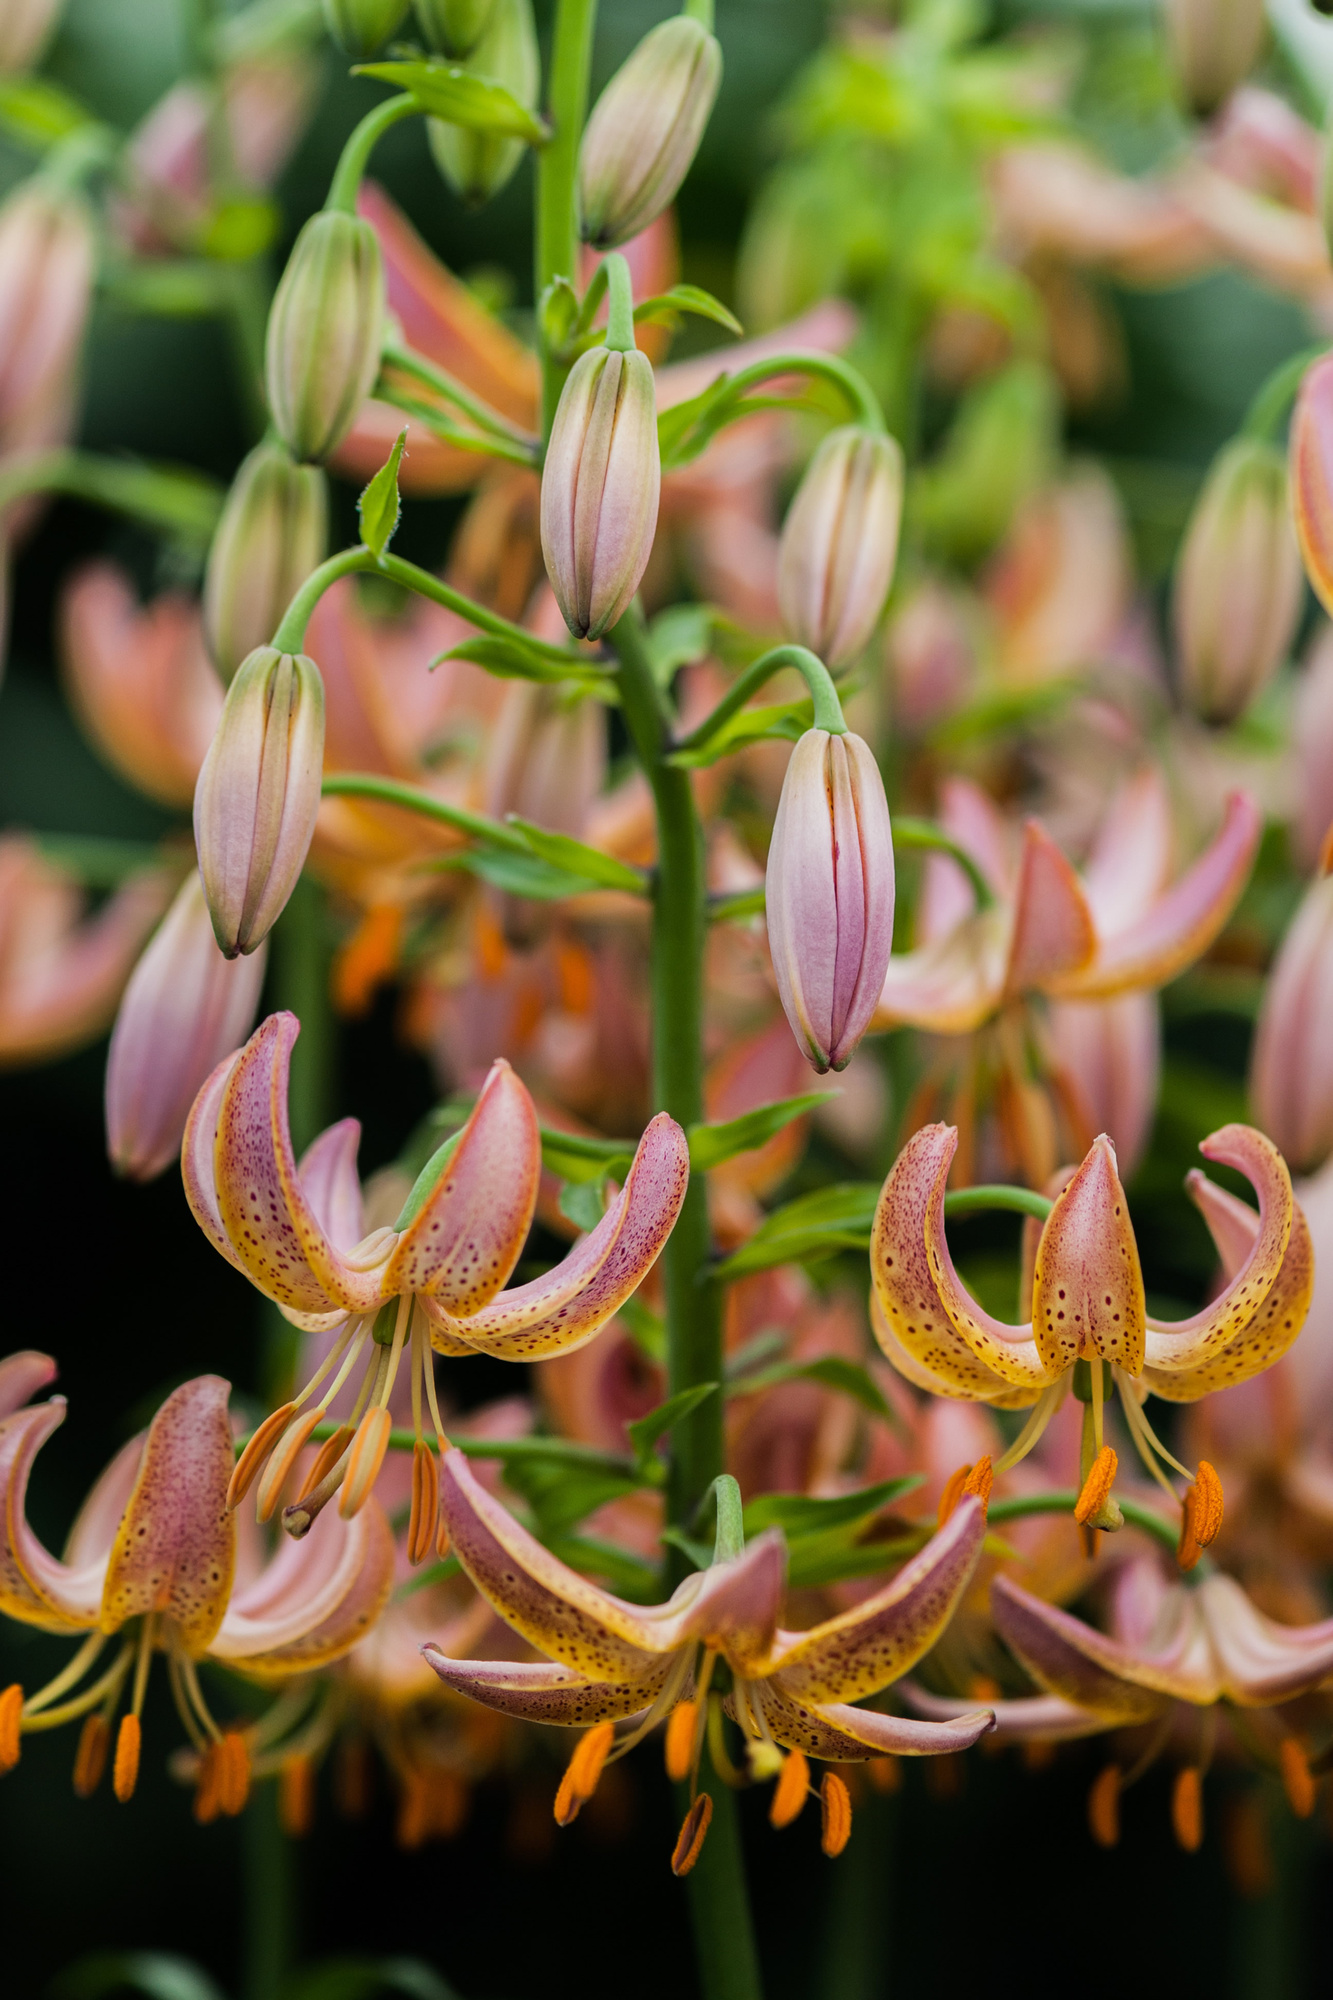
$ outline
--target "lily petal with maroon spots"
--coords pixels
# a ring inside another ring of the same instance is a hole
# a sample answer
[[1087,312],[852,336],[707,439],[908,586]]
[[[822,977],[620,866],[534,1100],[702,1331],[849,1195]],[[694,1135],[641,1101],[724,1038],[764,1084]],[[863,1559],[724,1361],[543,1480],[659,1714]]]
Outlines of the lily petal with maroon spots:
[[187,1120],[181,1154],[182,1175],[187,1201],[193,1216],[216,1250],[238,1270],[247,1270],[232,1245],[219,1210],[215,1164],[218,1123],[223,1097],[240,1055],[240,1050],[220,1062],[197,1094]]
[[0,1494],[3,1498],[3,1534],[0,1538],[0,1614],[54,1633],[86,1630],[97,1624],[106,1556],[91,1566],[72,1569],[49,1554],[27,1523],[25,1510],[27,1482],[37,1450],[65,1419],[65,1398],[56,1396],[45,1403],[18,1410],[0,1422]]
[[950,1165],[957,1142],[956,1129],[939,1125],[926,1128],[916,1139],[929,1135],[929,1145],[922,1148],[916,1171],[924,1175],[933,1174],[925,1191],[924,1238],[927,1270],[936,1293],[956,1332],[985,1367],[1016,1387],[1042,1389],[1055,1379],[1036,1346],[1030,1322],[1015,1327],[992,1317],[967,1293],[954,1267],[945,1232],[944,1202]]
[[[1145,1367],[1143,1379],[1152,1392],[1168,1401],[1194,1401],[1213,1391],[1242,1382],[1267,1369],[1288,1351],[1303,1327],[1313,1295],[1315,1262],[1311,1233],[1300,1205],[1293,1202],[1292,1228],[1279,1274],[1252,1318],[1229,1343],[1192,1368]],[[1234,1207],[1250,1218],[1252,1241],[1258,1234],[1259,1218],[1238,1200]],[[1209,1218],[1216,1242],[1219,1233],[1214,1212]],[[1235,1199],[1214,1188],[1212,1192],[1226,1202]],[[1198,1176],[1203,1186],[1212,1189],[1212,1184]]]
[[1130,1723],[1160,1714],[1163,1696],[1199,1703],[1215,1702],[1223,1690],[1217,1665],[1198,1607],[1197,1594],[1178,1585],[1164,1603],[1152,1651],[1132,1647],[1102,1633],[1069,1614],[1032,1595],[1001,1574],[991,1585],[991,1611],[997,1630],[1034,1679],[1050,1693]]
[[455,1660],[428,1641],[421,1649],[423,1658],[446,1686],[502,1714],[531,1722],[585,1728],[606,1720],[619,1720],[647,1709],[666,1682],[672,1665],[669,1655],[652,1660],[641,1678],[625,1682],[591,1680],[563,1665],[551,1662],[514,1662],[494,1660]]
[[1033,1282],[1033,1333],[1037,1348],[1052,1376],[1074,1364],[1087,1343],[1104,1359],[1136,1376],[1142,1371],[1145,1340],[1145,1299],[1139,1253],[1112,1147],[1104,1135],[1097,1140],[1057,1198],[1039,1239]]
[[369,1632],[387,1602],[393,1584],[395,1557],[393,1535],[385,1512],[373,1495],[351,1520],[345,1520],[332,1508],[324,1510],[302,1541],[285,1538],[254,1584],[234,1599],[209,1650],[209,1657],[225,1661],[247,1676],[260,1681],[281,1680],[325,1666],[347,1654]]
[[[808,1756],[831,1761],[860,1761],[883,1755],[924,1756],[964,1751],[995,1726],[991,1709],[974,1710],[958,1718],[939,1722],[918,1720],[842,1704],[814,1707],[788,1696],[775,1684],[767,1681],[749,1692],[776,1740],[785,1747],[802,1750]],[[731,1710],[731,1697],[724,1705]]]

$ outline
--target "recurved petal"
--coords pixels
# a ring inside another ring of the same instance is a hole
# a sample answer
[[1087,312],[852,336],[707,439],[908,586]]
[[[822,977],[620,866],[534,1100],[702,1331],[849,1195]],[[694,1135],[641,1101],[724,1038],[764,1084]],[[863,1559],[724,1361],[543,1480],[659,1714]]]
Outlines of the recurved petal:
[[773,1655],[773,1673],[785,1696],[818,1704],[854,1701],[879,1691],[911,1668],[932,1645],[948,1621],[975,1568],[985,1536],[985,1514],[978,1500],[966,1495],[945,1524],[885,1587],[855,1607],[802,1633],[780,1633]]
[[928,1274],[954,1328],[974,1354],[989,1370],[1014,1386],[1027,1389],[1047,1387],[1054,1378],[1043,1361],[1032,1335],[1032,1325],[1012,1326],[994,1319],[969,1295],[955,1271],[945,1232],[944,1203],[948,1174],[957,1141],[955,1128],[939,1125],[926,1128],[913,1139],[924,1141],[916,1168],[926,1182],[924,1233]]
[[[900,1342],[890,1328],[876,1292],[872,1287],[869,1297],[869,1318],[876,1341],[891,1366],[909,1383],[931,1395],[954,1400],[979,1401],[993,1408],[1030,1408],[1038,1398],[1040,1391],[1035,1389],[1015,1389],[997,1376],[992,1376],[994,1387],[984,1395],[971,1393],[960,1388],[955,1380],[947,1380],[924,1365]],[[981,1368],[969,1350],[965,1350],[974,1367]]]
[[926,1756],[952,1753],[967,1749],[995,1726],[991,1709],[976,1710],[950,1721],[923,1721],[842,1704],[813,1706],[787,1695],[779,1684],[771,1681],[757,1685],[751,1690],[775,1739],[788,1748],[797,1748],[810,1756],[831,1761],[859,1761],[882,1755]]
[[628,1682],[594,1681],[560,1664],[545,1661],[520,1663],[490,1660],[454,1660],[429,1641],[421,1647],[422,1656],[445,1685],[501,1713],[532,1722],[580,1727],[634,1715],[649,1706],[666,1681],[672,1665],[669,1655],[653,1660],[643,1677]]
[[349,1250],[364,1236],[363,1202],[357,1164],[361,1126],[357,1119],[347,1117],[331,1126],[313,1140],[301,1158],[298,1173],[312,1211],[332,1244],[338,1249]]
[[[1194,1367],[1177,1370],[1148,1366],[1142,1378],[1153,1393],[1168,1401],[1193,1401],[1210,1392],[1250,1379],[1280,1359],[1294,1343],[1307,1317],[1314,1289],[1315,1259],[1311,1233],[1300,1204],[1293,1202],[1291,1231],[1279,1273],[1255,1314],[1233,1339]],[[1210,1196],[1231,1204],[1250,1220],[1250,1242],[1259,1234],[1259,1220],[1253,1211],[1200,1176],[1196,1177],[1210,1192]],[[1220,1234],[1218,1214],[1204,1210],[1216,1242]]]
[[1239,791],[1228,798],[1222,827],[1211,845],[1186,873],[1139,918],[1115,935],[1100,940],[1095,958],[1083,969],[1044,981],[1044,990],[1060,998],[1101,998],[1135,987],[1157,987],[1170,981],[1205,952],[1227,921],[1247,881],[1262,830],[1262,815],[1253,798]]
[[[1008,1700],[997,1699],[992,1705],[996,1742],[1058,1742],[1078,1739],[1118,1725],[1119,1715],[1106,1716],[1052,1694]],[[973,1712],[973,1706],[966,1698],[940,1697],[909,1681],[902,1682],[900,1692],[917,1714],[936,1721],[948,1721]]]
[[383,1278],[387,1292],[428,1291],[452,1316],[470,1316],[488,1304],[506,1283],[521,1253],[535,1209],[542,1160],[536,1113],[529,1092],[506,1061],[494,1063],[476,1105],[435,1187],[399,1239]]
[[678,1216],[689,1179],[688,1146],[682,1129],[664,1112],[654,1117],[642,1136],[624,1188],[593,1231],[544,1277],[504,1292],[478,1312],[452,1323],[450,1331],[473,1349],[513,1362],[571,1350],[591,1339],[631,1295],[656,1261]]
[[246,1270],[232,1246],[219,1210],[215,1168],[215,1157],[219,1115],[223,1097],[239,1057],[239,1051],[221,1061],[199,1091],[187,1119],[181,1154],[182,1176],[187,1202],[195,1219],[216,1250],[238,1270]]
[[1204,1705],[1217,1700],[1224,1689],[1194,1592],[1179,1585],[1165,1597],[1154,1633],[1139,1646],[1131,1648],[1030,1594],[1001,1574],[991,1585],[991,1610],[997,1630],[1033,1678],[1050,1693],[1125,1722],[1147,1719],[1160,1712],[1162,1695]]
[[1103,1358],[1137,1376],[1143,1367],[1145,1332],[1144,1286],[1137,1245],[1111,1144],[1102,1135],[1058,1196],[1039,1240],[1033,1283],[1033,1334],[1038,1349],[1052,1377],[1073,1364],[1088,1343]]
[[870,1024],[873,1030],[882,1031],[898,1025],[913,1025],[932,1032],[952,1035],[972,1032],[995,1013],[1003,994],[1012,915],[1000,905],[970,917],[939,940],[890,959],[880,997]]
[[1223,1689],[1228,1698],[1243,1706],[1267,1706],[1316,1689],[1333,1673],[1333,1619],[1298,1627],[1280,1625],[1260,1612],[1233,1578],[1217,1575],[1205,1579],[1198,1589],[1199,1608],[1220,1665]]
[[786,1578],[787,1555],[784,1535],[775,1528],[751,1540],[737,1559],[715,1565],[703,1572],[698,1590],[680,1621],[680,1637],[699,1640],[721,1651],[735,1672],[745,1677],[769,1670]]
[[208,1374],[185,1383],[165,1401],[149,1428],[135,1484],[108,1561],[102,1592],[100,1622],[104,1631],[115,1632],[131,1616],[160,1612],[172,1620],[188,1653],[197,1656],[205,1651],[223,1621],[235,1569],[235,1519],[225,1500],[235,1457],[227,1408],[230,1384]]
[[1081,971],[1092,961],[1097,942],[1092,913],[1073,867],[1038,821],[1025,822],[1004,991],[1010,994],[1049,987],[1051,982]]
[[299,1541],[284,1537],[256,1580],[232,1602],[209,1649],[209,1657],[227,1662],[250,1677],[264,1681],[283,1679],[320,1668],[345,1655],[372,1627],[388,1600],[394,1577],[394,1542],[387,1516],[373,1495],[350,1521],[330,1507],[319,1514],[308,1535]]
[[35,1453],[65,1418],[65,1398],[56,1396],[47,1402],[19,1410],[0,1421],[0,1493],[3,1497],[3,1538],[0,1542],[0,1614],[54,1632],[76,1631],[96,1626],[106,1557],[87,1568],[73,1569],[50,1555],[27,1524],[25,1508],[27,1483]]
[[0,1359],[0,1420],[26,1404],[38,1390],[49,1385],[58,1375],[58,1367],[53,1358],[34,1350],[21,1350]]
[[1196,1367],[1229,1346],[1247,1328],[1263,1306],[1282,1267],[1290,1239],[1295,1209],[1288,1169],[1270,1140],[1251,1127],[1233,1123],[1210,1135],[1199,1147],[1206,1158],[1235,1168],[1250,1180],[1259,1197],[1258,1227],[1248,1256],[1218,1297],[1188,1319],[1166,1323],[1149,1317],[1146,1344],[1146,1362],[1154,1370],[1174,1372]]

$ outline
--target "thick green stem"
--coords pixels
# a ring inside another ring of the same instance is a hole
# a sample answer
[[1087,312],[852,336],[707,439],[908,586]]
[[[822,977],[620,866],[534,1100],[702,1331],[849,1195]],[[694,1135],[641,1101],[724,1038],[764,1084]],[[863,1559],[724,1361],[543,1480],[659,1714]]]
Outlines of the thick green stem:
[[[1047,1514],[1072,1514],[1079,1497],[1078,1491],[1072,1488],[1042,1494],[1026,1495],[992,1501],[988,1510],[988,1523],[992,1525],[1008,1520]],[[1179,1542],[1179,1528],[1142,1503],[1116,1495],[1125,1521],[1148,1533],[1174,1554]],[[1201,1557],[1190,1575],[1196,1579],[1212,1571],[1212,1565],[1207,1557]]]
[[632,282],[628,263],[620,253],[612,253],[606,257],[602,267],[606,272],[609,295],[608,321],[604,345],[610,351],[633,352],[636,347]]
[[244,2000],[281,2000],[295,1954],[294,1919],[294,1855],[280,1822],[277,1784],[266,1781],[253,1789],[242,1824]]
[[900,1797],[872,1796],[857,1806],[855,1836],[831,1873],[817,2000],[882,2000],[892,1989],[889,1973]]
[[814,705],[813,726],[837,735],[848,733],[837,691],[827,668],[811,651],[798,645],[786,644],[769,650],[744,671],[709,715],[686,736],[671,742],[671,751],[692,751],[706,744],[775,673],[791,667],[801,674],[810,689]]
[[[672,746],[669,715],[652,671],[639,614],[633,607],[609,635],[621,663],[622,706],[631,739],[654,793],[658,835],[651,976],[652,980],[654,1102],[688,1129],[703,1116],[702,1069],[703,956],[706,932],[706,885],[703,837],[688,774],[666,762]],[[759,2000],[760,1985],[733,1794],[718,1780],[711,1785],[715,1815],[698,1862],[687,1881],[705,2000]],[[723,1378],[721,1294],[709,1275],[710,1243],[704,1176],[692,1175],[679,1219],[663,1254],[666,1285],[669,1394]],[[712,1395],[674,1426],[668,1484],[668,1519],[688,1531],[703,1498],[724,1467],[723,1399]],[[669,1558],[683,1573],[684,1561],[674,1550]]]
[[324,204],[325,210],[355,215],[360,184],[374,147],[385,132],[402,119],[415,115],[424,115],[424,107],[412,95],[401,95],[385,100],[359,122],[344,145]]
[[[586,113],[597,0],[558,0],[546,107],[554,135],[536,157],[535,295],[538,305],[552,281],[562,278],[577,290],[578,257],[577,174],[579,147]],[[543,435],[548,436],[568,368],[548,352],[543,352]]]

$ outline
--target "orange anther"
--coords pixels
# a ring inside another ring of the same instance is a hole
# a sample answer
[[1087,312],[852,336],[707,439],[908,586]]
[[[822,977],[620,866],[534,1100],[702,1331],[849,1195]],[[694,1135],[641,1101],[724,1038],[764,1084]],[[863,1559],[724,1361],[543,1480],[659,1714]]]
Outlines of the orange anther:
[[938,1526],[943,1527],[954,1511],[963,1492],[965,1484],[972,1471],[971,1464],[959,1467],[951,1474],[942,1491],[938,1511]]
[[249,1797],[251,1773],[249,1751],[242,1733],[233,1729],[224,1733],[218,1748],[218,1808],[224,1815],[234,1817],[242,1812]]
[[226,1506],[233,1510],[247,1493],[295,1412],[295,1403],[287,1402],[271,1413],[256,1429],[246,1444],[234,1468],[228,1488]]
[[411,1504],[406,1547],[409,1562],[414,1566],[419,1564],[429,1552],[435,1540],[439,1507],[439,1472],[438,1461],[431,1447],[418,1438],[413,1449]]
[[780,1829],[792,1823],[800,1814],[811,1789],[808,1761],[800,1749],[792,1749],[784,1760],[772,1797],[769,1816],[770,1824],[775,1828]]
[[338,1810],[345,1818],[358,1818],[365,1814],[370,1804],[373,1780],[373,1768],[370,1747],[362,1737],[344,1737],[340,1743],[334,1766],[334,1798]]
[[1296,1738],[1286,1735],[1279,1746],[1279,1765],[1284,1789],[1293,1813],[1299,1818],[1308,1818],[1313,1812],[1316,1800],[1316,1786],[1303,1748]]
[[77,1797],[88,1798],[97,1790],[104,1772],[109,1751],[110,1735],[107,1723],[101,1715],[93,1714],[85,1718],[77,1747],[73,1773],[73,1787]]
[[331,981],[335,1005],[344,1015],[357,1016],[367,1013],[377,988],[391,978],[398,964],[405,914],[400,906],[382,904],[369,910],[335,957]]
[[1192,1766],[1179,1770],[1174,1784],[1171,1805],[1172,1826],[1178,1843],[1186,1852],[1197,1852],[1203,1841],[1202,1783],[1200,1770]]
[[196,1779],[196,1787],[193,1805],[193,1816],[198,1824],[207,1825],[216,1820],[220,1811],[220,1743],[210,1740],[200,1754]]
[[1214,1541],[1222,1526],[1224,1506],[1221,1482],[1213,1466],[1208,1461],[1199,1461],[1194,1490],[1195,1497],[1194,1536],[1202,1549]]
[[578,1743],[558,1788],[554,1808],[555,1819],[562,1827],[573,1822],[582,1806],[594,1793],[607,1757],[614,1740],[614,1725],[606,1720],[588,1730]]
[[313,1430],[321,1420],[321,1411],[314,1409],[299,1416],[273,1445],[270,1457],[259,1483],[256,1506],[258,1521],[268,1521],[276,1509],[300,1453],[305,1447]]
[[713,1812],[713,1803],[710,1794],[700,1793],[690,1808],[681,1827],[671,1858],[672,1873],[681,1878],[691,1872],[699,1857]]
[[962,1485],[962,1493],[979,1499],[984,1513],[988,1506],[993,1484],[993,1470],[990,1455],[985,1455],[968,1471]]
[[869,1759],[865,1767],[867,1777],[874,1790],[887,1796],[901,1790],[902,1774],[899,1761],[890,1755]]
[[23,1691],[20,1684],[14,1683],[5,1688],[0,1695],[0,1774],[8,1772],[18,1763],[20,1756]]
[[1074,1512],[1075,1521],[1084,1526],[1101,1512],[1109,1498],[1118,1469],[1118,1458],[1112,1446],[1104,1445],[1095,1458],[1077,1500]]
[[295,1755],[284,1758],[279,1771],[279,1812],[282,1828],[289,1838],[302,1838],[308,1834],[313,1823],[315,1803],[315,1772],[312,1760],[308,1756]]
[[132,1797],[137,1783],[141,1745],[141,1728],[138,1716],[128,1712],[121,1719],[116,1742],[113,1770],[113,1792],[118,1802],[125,1803]]
[[316,1458],[306,1473],[297,1494],[298,1505],[319,1486],[347,1449],[353,1435],[352,1427],[342,1424],[330,1438],[323,1443]]
[[683,1699],[672,1711],[667,1726],[665,1741],[665,1765],[668,1776],[674,1781],[682,1781],[689,1775],[693,1762],[699,1710],[698,1702]]
[[388,1449],[392,1427],[392,1416],[387,1407],[379,1406],[369,1410],[363,1415],[350,1451],[339,1507],[341,1518],[351,1519],[358,1513],[368,1497],[378,1476]]
[[1101,1848],[1110,1849],[1118,1845],[1120,1834],[1120,1801],[1122,1774],[1118,1765],[1112,1763],[1104,1767],[1092,1784],[1088,1798],[1088,1823],[1092,1838]]
[[429,1834],[429,1803],[426,1773],[410,1765],[403,1775],[395,1828],[395,1840],[399,1847],[411,1851],[423,1845]]
[[850,1794],[844,1780],[833,1772],[827,1772],[823,1778],[820,1789],[821,1815],[821,1849],[826,1856],[833,1858],[840,1854],[847,1845],[852,1829],[852,1810]]

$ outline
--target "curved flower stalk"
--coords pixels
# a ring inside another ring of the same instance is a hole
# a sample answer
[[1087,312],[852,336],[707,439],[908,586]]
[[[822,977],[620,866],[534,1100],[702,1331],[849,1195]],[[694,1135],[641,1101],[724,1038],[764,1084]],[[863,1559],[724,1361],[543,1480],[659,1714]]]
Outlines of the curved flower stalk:
[[189,1116],[182,1158],[187,1199],[206,1236],[297,1326],[340,1336],[301,1393],[267,1418],[238,1464],[230,1495],[235,1505],[260,1473],[259,1516],[271,1515],[302,1449],[357,1366],[365,1370],[351,1415],[326,1445],[282,1523],[300,1537],[337,1491],[343,1516],[353,1517],[373,1486],[389,1444],[391,1394],[404,1354],[410,1357],[420,1487],[413,1492],[418,1560],[433,1539],[437,1469],[422,1436],[422,1391],[443,1451],[430,1351],[526,1361],[589,1341],[628,1298],[654,1263],[674,1225],[688,1180],[688,1151],[682,1130],[664,1113],[651,1121],[623,1188],[598,1225],[552,1271],[527,1284],[502,1291],[521,1253],[535,1209],[541,1160],[536,1114],[527,1090],[505,1061],[495,1062],[466,1125],[424,1167],[395,1226],[364,1233],[355,1161],[360,1125],[345,1119],[315,1139],[298,1166],[287,1123],[287,1079],[299,1024],[291,1014],[275,1014],[204,1085]]
[[[966,1496],[940,1531],[888,1584],[856,1607],[804,1632],[782,1631],[777,1622],[785,1589],[786,1549],[781,1531],[770,1530],[744,1546],[735,1482],[718,1480],[718,1548],[712,1566],[687,1578],[667,1603],[644,1609],[606,1593],[550,1555],[477,1481],[462,1453],[451,1450],[444,1461],[441,1508],[458,1560],[480,1592],[519,1635],[548,1656],[545,1661],[454,1660],[430,1644],[424,1655],[444,1683],[505,1714],[584,1730],[556,1800],[556,1819],[566,1825],[591,1795],[606,1760],[623,1755],[664,1721],[668,1774],[691,1783],[691,1806],[672,1863],[678,1875],[694,1866],[712,1804],[696,1787],[705,1733],[716,1768],[727,1777],[719,1707],[740,1726],[752,1775],[778,1778],[771,1817],[781,1826],[797,1816],[809,1791],[807,1757],[841,1763],[881,1756],[938,1754],[967,1748],[992,1726],[988,1709],[934,1727],[853,1705],[887,1687],[921,1658],[942,1631],[976,1567],[985,1533],[985,1508]],[[850,1810],[841,1781],[829,1776],[822,1787],[826,1851],[839,1852],[850,1829]],[[719,1658],[732,1672],[731,1692],[724,1697],[709,1691]],[[841,1838],[829,1836],[840,1812],[847,1816]],[[631,1722],[617,1742],[614,1724]]]
[[[84,1719],[73,1780],[81,1797],[97,1789],[111,1748],[113,1723],[128,1693],[115,1738],[112,1786],[122,1803],[135,1791],[141,1741],[140,1720],[153,1654],[165,1653],[175,1706],[199,1757],[200,1815],[241,1810],[248,1790],[250,1762],[246,1729],[217,1725],[198,1682],[197,1661],[217,1660],[262,1683],[279,1682],[327,1664],[347,1652],[367,1632],[385,1602],[392,1578],[392,1539],[384,1513],[374,1504],[349,1523],[330,1518],[317,1537],[299,1547],[284,1542],[271,1560],[237,1584],[236,1523],[225,1502],[235,1454],[227,1409],[230,1385],[212,1374],[190,1380],[166,1399],[146,1433],[125,1445],[102,1474],[79,1512],[62,1560],[50,1555],[27,1522],[24,1499],[35,1453],[65,1419],[64,1397],[18,1409],[13,1403],[54,1378],[55,1365],[44,1356],[27,1354],[0,1363],[0,1407],[11,1406],[0,1422],[0,1484],[5,1496],[0,1552],[0,1613],[48,1632],[85,1638],[73,1659],[46,1687],[26,1697],[16,1684],[0,1695],[0,1770],[17,1762],[21,1735]],[[88,1681],[111,1641],[112,1664]]]
[[[1012,1466],[1036,1443],[1070,1387],[1076,1365],[1089,1367],[1082,1492],[1075,1514],[1082,1524],[1111,1528],[1121,1525],[1109,1493],[1117,1465],[1103,1434],[1104,1368],[1120,1392],[1126,1423],[1144,1464],[1175,1501],[1163,1464],[1190,1479],[1190,1473],[1158,1442],[1141,1407],[1148,1392],[1183,1403],[1262,1372],[1290,1349],[1306,1317],[1313,1283],[1313,1255],[1305,1219],[1293,1199],[1287,1167],[1272,1144],[1250,1126],[1229,1125],[1202,1142],[1204,1157],[1244,1172],[1260,1197],[1258,1214],[1194,1172],[1188,1188],[1218,1241],[1242,1244],[1230,1281],[1210,1304],[1183,1321],[1164,1321],[1147,1314],[1137,1247],[1111,1145],[1100,1137],[1056,1199],[1036,1247],[1029,1322],[1015,1326],[991,1317],[965,1290],[953,1265],[944,1229],[944,1191],[958,1140],[954,1128],[934,1124],[915,1134],[899,1156],[882,1189],[871,1242],[875,1334],[886,1356],[909,1380],[934,1392],[1012,1408],[1035,1406],[1033,1416],[996,1468]],[[1201,1467],[1200,1479],[1185,1496],[1180,1559],[1188,1566],[1222,1521],[1217,1475]]]

